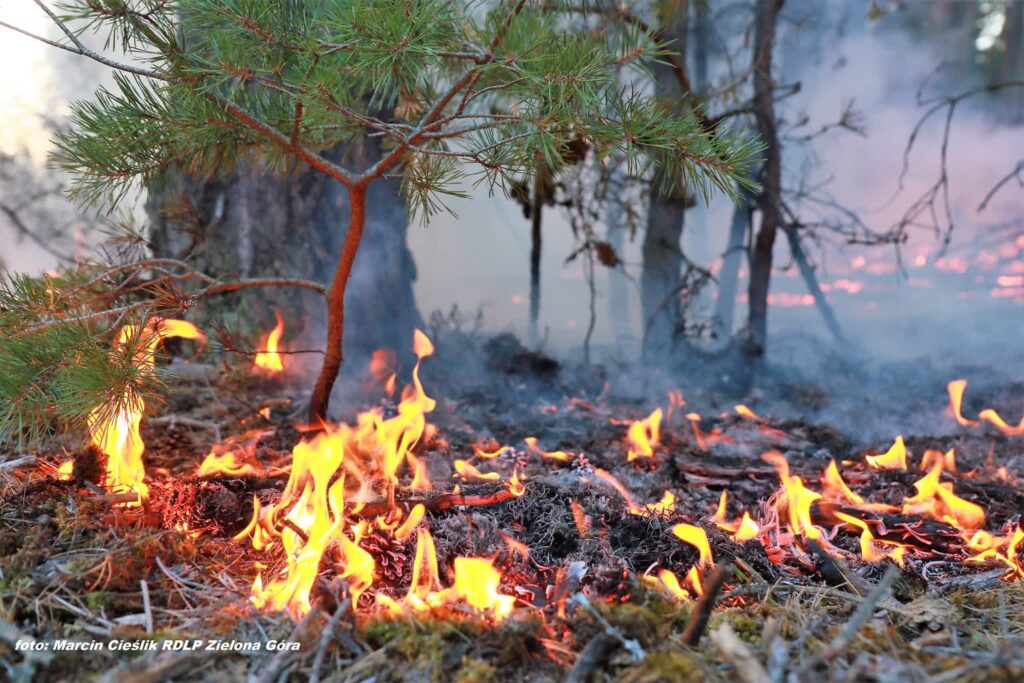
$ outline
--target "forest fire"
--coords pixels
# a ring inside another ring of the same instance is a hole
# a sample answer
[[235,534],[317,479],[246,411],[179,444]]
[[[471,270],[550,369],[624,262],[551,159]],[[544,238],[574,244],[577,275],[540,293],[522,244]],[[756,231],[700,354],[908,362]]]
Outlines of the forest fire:
[[[0,71],[0,91],[16,94],[0,144],[0,675],[13,681],[354,681],[813,682],[1024,680],[1024,390],[1020,317],[1024,296],[1023,162],[1015,154],[1024,135],[1024,0],[643,2],[282,2],[38,0],[0,8],[0,50],[31,68]],[[84,66],[68,78],[68,55]]]
[[[353,424],[330,423],[293,447],[287,481],[274,501],[251,496],[252,518],[234,537],[265,557],[252,583],[250,601],[260,611],[286,611],[299,620],[314,608],[324,572],[340,578],[356,610],[390,616],[419,616],[454,610],[499,623],[524,605],[515,596],[524,586],[508,585],[500,552],[489,557],[466,554],[447,557],[448,572],[443,572],[427,512],[446,506],[488,506],[531,495],[519,469],[534,454],[532,471],[564,467],[582,455],[540,449],[536,437],[525,437],[526,451],[484,440],[473,446],[470,458],[452,458],[453,477],[470,486],[502,486],[492,495],[462,495],[459,484],[439,497],[422,454],[425,437],[438,431],[426,422],[438,403],[427,394],[420,378],[421,364],[435,352],[432,341],[417,329],[412,343],[417,360],[394,411],[375,407],[358,414]],[[1021,554],[1024,532],[1013,519],[991,530],[984,507],[957,494],[957,482],[976,474],[959,472],[954,450],[925,449],[916,467],[922,473],[900,499],[875,501],[846,482],[848,478],[870,488],[873,478],[911,474],[912,454],[900,435],[885,453],[864,455],[862,464],[832,459],[819,475],[794,473],[788,456],[774,449],[761,456],[772,467],[780,485],[759,507],[729,515],[729,489],[722,488],[714,513],[703,515],[680,503],[675,491],[664,490],[659,501],[642,504],[618,476],[605,469],[585,465],[587,486],[608,486],[624,503],[627,514],[674,522],[664,531],[697,553],[688,566],[662,567],[643,577],[644,584],[678,601],[702,596],[706,575],[717,563],[707,528],[720,530],[734,544],[758,543],[772,562],[782,566],[802,563],[809,552],[872,564],[891,562],[907,570],[909,563],[956,557],[966,564],[1002,565],[1006,579],[1024,578]],[[786,432],[741,403],[703,431],[698,413],[687,414],[691,434],[666,432],[660,407],[638,421],[610,419],[612,426],[626,425],[619,457],[623,465],[654,458],[656,447],[672,450],[681,438],[691,438],[698,453],[733,444],[739,436],[728,428],[748,423],[763,439],[788,439]],[[111,492],[134,491],[139,497],[129,505],[148,505],[139,426],[142,413],[140,409],[114,413],[106,432],[94,431],[96,442],[110,457],[106,485]],[[264,436],[257,429],[213,447],[195,473],[206,481],[262,476],[244,445]],[[172,335],[203,340],[202,332],[185,321],[161,320],[142,330],[138,366],[152,370],[157,341]],[[404,545],[415,542],[406,587],[393,581],[371,550],[382,543]],[[965,380],[949,383],[950,408],[960,426],[974,428],[980,423],[961,416]],[[371,359],[371,375],[387,384],[394,383],[393,353],[380,352]],[[575,528],[585,538],[595,522],[575,498],[571,505]],[[531,547],[503,533],[502,540],[514,557],[530,558]],[[670,392],[670,412],[684,405],[679,391]],[[136,331],[126,327],[116,343],[127,344]],[[63,466],[57,476],[68,479],[71,470]],[[472,461],[489,464],[486,472]]]

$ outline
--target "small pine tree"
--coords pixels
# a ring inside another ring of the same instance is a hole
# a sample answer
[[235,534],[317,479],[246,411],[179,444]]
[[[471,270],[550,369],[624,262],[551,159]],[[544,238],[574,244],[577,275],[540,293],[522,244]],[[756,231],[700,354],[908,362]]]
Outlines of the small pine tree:
[[[328,335],[324,361],[310,401],[310,421],[323,419],[342,360],[345,291],[366,219],[366,187],[383,176],[400,176],[409,208],[424,221],[445,208],[445,198],[464,194],[466,185],[482,183],[505,190],[518,180],[556,171],[565,155],[583,146],[597,159],[620,155],[637,175],[657,166],[659,179],[668,185],[684,185],[705,195],[714,189],[730,193],[757,151],[757,142],[703,130],[693,112],[680,114],[645,93],[646,65],[666,55],[666,46],[654,43],[649,35],[625,25],[598,32],[585,30],[589,18],[578,7],[552,2],[454,2],[450,0],[86,0],[65,5],[59,17],[39,3],[65,33],[60,46],[115,69],[114,87],[98,89],[93,100],[74,104],[69,129],[57,136],[55,162],[72,174],[72,194],[82,201],[114,206],[129,192],[172,166],[213,175],[245,157],[254,157],[283,172],[305,163],[347,187],[350,209],[344,242],[327,296]],[[382,159],[367,167],[335,164],[321,153],[329,147],[369,136],[379,136],[386,146]],[[131,59],[120,63],[85,46],[82,36],[98,31]],[[48,307],[49,314],[32,319],[36,333],[67,325],[68,311]],[[23,313],[20,281],[8,281],[5,317]],[[632,74],[623,87],[615,75],[624,69]],[[89,322],[103,317],[104,309],[90,313]],[[5,343],[0,356],[13,353]]]

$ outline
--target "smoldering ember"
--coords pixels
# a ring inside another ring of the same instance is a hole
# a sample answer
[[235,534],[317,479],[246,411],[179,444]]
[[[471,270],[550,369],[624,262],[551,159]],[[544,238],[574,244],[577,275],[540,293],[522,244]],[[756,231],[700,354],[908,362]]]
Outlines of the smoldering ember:
[[545,0],[16,0],[1,7],[0,153],[0,681],[745,681],[1012,681],[1024,679],[1024,175],[1024,0],[707,0],[566,2]]

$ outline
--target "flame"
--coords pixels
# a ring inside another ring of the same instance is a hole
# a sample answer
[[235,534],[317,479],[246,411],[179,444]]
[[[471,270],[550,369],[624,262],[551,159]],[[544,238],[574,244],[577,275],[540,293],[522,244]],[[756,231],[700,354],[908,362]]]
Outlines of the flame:
[[760,534],[760,529],[756,522],[751,518],[748,512],[744,511],[738,527],[733,534],[734,541],[743,542],[757,538]]
[[924,515],[949,524],[960,529],[976,529],[985,523],[985,511],[979,506],[956,496],[952,489],[952,485],[940,482],[940,476],[943,470],[943,461],[938,461],[926,475],[914,484],[917,494],[911,497],[905,498],[902,510],[905,515]]
[[713,560],[712,551],[708,539],[706,531],[701,527],[684,523],[676,524],[671,531],[681,540],[697,548],[699,553],[698,566],[702,566],[713,564]]
[[561,451],[548,452],[541,449],[537,446],[537,439],[534,437],[526,437],[524,440],[530,450],[535,453],[545,458],[551,459],[563,462],[567,461],[571,459],[571,455],[567,452]]
[[525,494],[526,489],[525,486],[521,481],[519,477],[518,470],[514,469],[513,474],[509,481],[507,483],[507,488],[512,495],[516,497],[520,497]]
[[733,539],[739,542],[744,542],[758,537],[760,529],[756,522],[751,518],[748,512],[744,511],[739,521],[731,522],[726,520],[727,508],[727,492],[723,489],[716,511],[710,520],[723,530],[733,534]]
[[663,414],[661,408],[657,408],[645,419],[632,422],[627,430],[627,436],[630,446],[626,459],[631,462],[640,457],[651,458],[654,453],[654,447],[660,443],[660,426]]
[[955,458],[955,451],[951,449],[944,453],[937,450],[929,449],[923,454],[920,469],[923,471],[929,471],[937,464],[941,465],[942,469],[951,473],[957,473],[957,468]]
[[907,470],[907,457],[905,445],[902,436],[898,435],[893,444],[886,453],[879,455],[866,455],[865,458],[869,466],[874,469],[891,470]]
[[[146,405],[141,396],[126,395],[111,409],[105,406],[99,406],[90,413],[87,420],[92,442],[107,455],[105,486],[113,492],[135,492],[139,499],[128,506],[139,506],[148,496],[148,486],[144,483],[145,473],[142,457],[145,448],[140,432],[140,421]],[[151,319],[140,329],[133,325],[126,325],[119,331],[115,345],[124,345],[136,338],[138,346],[133,360],[140,371],[152,371],[155,367],[155,354],[158,343],[162,338],[179,337],[205,342],[206,336],[191,323],[183,320],[165,319]]]
[[435,544],[432,537],[427,529],[419,529],[411,582],[406,596],[398,602],[382,594],[377,595],[377,602],[394,615],[401,615],[407,611],[422,612],[434,608],[463,603],[498,622],[512,613],[515,597],[499,593],[501,574],[489,558],[457,557],[454,561],[454,581],[451,587],[441,590]]
[[967,385],[967,379],[959,379],[948,382],[947,386],[947,390],[950,402],[950,407],[954,417],[959,424],[963,426],[976,426],[978,422],[964,418],[961,411],[962,401],[963,395]]
[[665,491],[661,499],[658,503],[650,503],[645,506],[648,511],[652,514],[669,514],[674,512],[676,499],[674,495],[669,491]]
[[762,417],[757,414],[744,404],[738,404],[734,406],[735,413],[742,418],[754,421],[765,421]]
[[775,466],[783,488],[777,495],[776,508],[780,514],[785,513],[789,524],[790,532],[796,535],[801,535],[814,539],[824,538],[821,530],[812,524],[810,508],[813,502],[821,498],[821,495],[806,488],[801,478],[790,474],[788,462],[782,454],[775,451],[770,451],[761,457]]
[[855,505],[860,505],[864,503],[864,498],[854,492],[850,489],[842,478],[838,470],[835,460],[832,459],[823,476],[822,482],[825,495],[832,499],[844,501],[851,503]]
[[874,538],[866,522],[850,515],[836,511],[836,517],[849,524],[861,530],[860,540],[861,554],[863,560],[870,563],[875,563],[891,557],[898,565],[903,566],[904,546],[897,546],[893,551],[886,553],[876,547]]
[[495,458],[511,450],[511,447],[507,446],[503,446],[494,451],[489,451],[476,447],[473,448],[475,455],[482,458],[487,459]]
[[269,332],[260,344],[265,349],[256,354],[254,358],[254,365],[259,368],[271,373],[283,372],[284,368],[281,355],[278,350],[280,339],[284,331],[284,324],[279,311],[275,311],[276,323],[275,327]]
[[989,422],[1005,435],[1010,436],[1020,436],[1024,435],[1024,417],[1022,417],[1019,423],[1015,426],[1007,423],[995,410],[989,408],[979,412],[979,418],[983,421]]
[[[409,488],[429,488],[425,465],[412,451],[427,430],[426,416],[437,403],[425,393],[419,375],[422,359],[432,353],[434,347],[422,332],[417,331],[414,344],[418,359],[412,373],[412,384],[406,387],[395,416],[385,419],[380,408],[358,414],[355,425],[325,426],[325,431],[294,446],[289,479],[278,503],[265,509],[254,499],[251,523],[236,538],[251,537],[254,548],[261,549],[279,543],[287,560],[284,570],[269,580],[260,575],[253,585],[250,598],[257,607],[269,610],[288,610],[294,617],[307,613],[311,609],[310,593],[326,551],[332,546],[338,549],[338,573],[346,579],[354,602],[373,584],[375,567],[372,556],[358,544],[377,527],[399,539],[409,538],[426,514],[422,505],[413,508],[404,520],[393,498],[404,477],[411,477]],[[417,570],[412,600],[421,600],[438,584],[432,538],[419,528]],[[391,511],[385,519],[349,523],[345,516],[344,502],[349,501],[355,511],[376,497],[385,497]]]
[[500,475],[496,472],[484,473],[471,464],[464,460],[458,459],[454,461],[454,468],[456,472],[463,480],[472,479],[487,481],[494,481],[500,479]]
[[220,475],[235,476],[244,476],[253,474],[257,471],[253,466],[240,460],[232,450],[219,455],[211,451],[203,461],[196,472],[196,476],[201,478]]
[[[979,421],[987,422],[995,427],[1006,436],[1024,436],[1024,416],[1016,426],[1008,423],[993,408],[987,408],[978,413]],[[967,385],[967,379],[958,379],[950,382],[946,387],[949,394],[951,408],[954,416],[958,423],[964,426],[978,426],[979,422],[965,419],[960,412],[962,397]]]
[[454,561],[455,580],[451,589],[434,594],[432,602],[444,603],[456,598],[464,600],[469,606],[489,614],[496,620],[501,620],[510,614],[516,598],[498,592],[501,580],[501,574],[493,565],[492,561],[486,558],[458,557]]
[[666,422],[670,422],[674,411],[678,409],[681,409],[686,406],[686,401],[685,401],[681,390],[670,390],[667,394],[669,404],[666,415]]
[[74,462],[73,460],[68,460],[60,464],[57,470],[57,478],[61,481],[70,481],[74,478],[73,474]]
[[392,396],[395,392],[397,380],[397,374],[394,370],[397,360],[394,352],[389,349],[375,349],[372,354],[368,370],[370,385],[379,385],[383,387],[387,396]]
[[659,571],[657,579],[655,581],[656,585],[662,587],[668,592],[669,596],[681,601],[689,600],[691,596],[689,591],[683,588],[675,574],[666,568]]

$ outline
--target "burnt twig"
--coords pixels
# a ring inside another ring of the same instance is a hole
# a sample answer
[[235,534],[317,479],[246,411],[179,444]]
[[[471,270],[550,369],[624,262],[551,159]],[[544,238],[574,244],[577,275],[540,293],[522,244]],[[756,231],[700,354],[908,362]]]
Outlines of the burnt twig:
[[683,642],[690,647],[697,647],[705,630],[714,606],[726,580],[731,576],[733,568],[731,562],[717,566],[705,583],[704,592],[695,603],[685,630],[683,634]]

